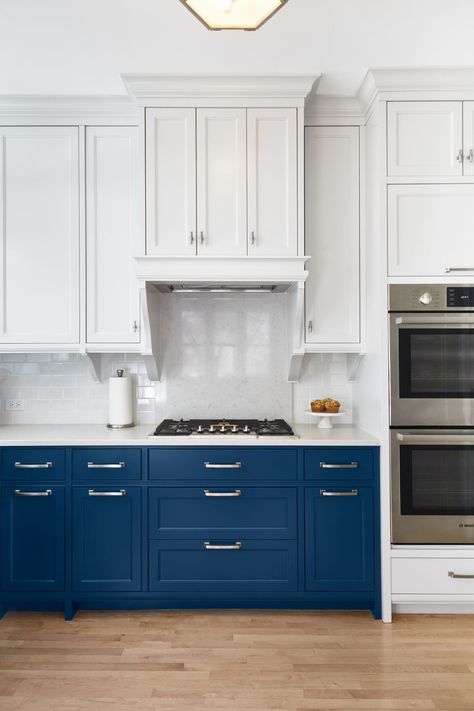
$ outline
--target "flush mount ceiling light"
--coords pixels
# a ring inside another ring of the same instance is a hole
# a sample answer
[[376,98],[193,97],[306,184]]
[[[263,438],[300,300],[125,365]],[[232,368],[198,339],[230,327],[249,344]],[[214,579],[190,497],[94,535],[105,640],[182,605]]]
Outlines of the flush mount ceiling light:
[[257,29],[288,2],[288,0],[180,0],[209,30],[222,30],[227,29],[252,31]]

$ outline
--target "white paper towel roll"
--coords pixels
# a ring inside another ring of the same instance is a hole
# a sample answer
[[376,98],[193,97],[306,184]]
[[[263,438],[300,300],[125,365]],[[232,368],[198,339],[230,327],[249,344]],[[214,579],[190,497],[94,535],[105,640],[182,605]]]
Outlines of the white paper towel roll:
[[133,419],[132,385],[130,377],[124,377],[124,370],[118,369],[116,377],[109,377],[109,422],[107,426],[110,428],[124,428],[134,426]]

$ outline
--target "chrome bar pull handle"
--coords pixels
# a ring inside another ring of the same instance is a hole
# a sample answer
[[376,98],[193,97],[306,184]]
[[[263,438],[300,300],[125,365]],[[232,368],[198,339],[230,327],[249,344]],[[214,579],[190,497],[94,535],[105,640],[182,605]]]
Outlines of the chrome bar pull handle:
[[447,576],[453,579],[474,579],[474,574],[458,574],[452,571],[449,571]]
[[242,542],[238,541],[232,544],[222,545],[213,544],[208,541],[204,541],[203,545],[206,550],[240,550],[242,547]]
[[463,150],[460,148],[458,151],[457,156],[456,154],[456,159],[458,163],[462,163],[463,159]]
[[473,163],[474,161],[474,151],[472,147],[468,152],[466,156],[466,160],[471,163]]
[[313,324],[312,320],[309,320],[308,323],[308,332],[311,333],[313,332]]
[[132,328],[135,334],[138,330],[138,325],[137,320],[134,320],[132,324]]
[[320,489],[320,495],[327,497],[353,497],[358,496],[358,490],[354,489],[350,491],[328,491],[324,489]]
[[53,467],[53,463],[49,461],[42,463],[36,463],[28,464],[17,461],[14,463],[14,467],[18,469],[49,469]]
[[203,492],[205,497],[240,497],[241,495],[241,490],[237,489],[231,492],[214,492],[204,488]]
[[474,267],[446,267],[444,270],[445,273],[456,272],[472,272],[474,271]]
[[256,240],[255,231],[251,231],[250,242],[252,246],[256,245]]
[[121,489],[118,491],[96,491],[92,489],[88,489],[88,495],[92,497],[92,496],[97,497],[117,497],[126,495],[126,489]]
[[48,489],[44,491],[22,491],[18,489],[14,489],[14,495],[18,497],[41,497],[52,496],[52,490]]
[[216,463],[211,463],[206,461],[205,463],[204,461],[205,468],[210,469],[240,469],[242,466],[241,462],[238,461],[234,463],[222,463],[224,464]]
[[358,469],[358,463],[356,462],[344,463],[340,464],[336,463],[332,463],[320,462],[320,468],[327,469]]
[[194,233],[192,230],[190,233],[190,244],[193,245],[194,243],[195,238],[194,237]]
[[124,462],[112,463],[100,463],[88,462],[86,466],[90,469],[121,469],[125,468],[125,464]]
[[202,231],[200,231],[200,243],[202,246],[205,242],[205,239],[204,232]]

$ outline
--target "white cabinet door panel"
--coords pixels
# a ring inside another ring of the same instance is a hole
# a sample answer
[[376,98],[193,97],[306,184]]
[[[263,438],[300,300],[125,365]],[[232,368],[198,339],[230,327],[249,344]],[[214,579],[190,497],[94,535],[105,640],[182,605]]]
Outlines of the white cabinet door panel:
[[474,176],[474,101],[470,102],[463,102],[463,113],[464,155],[464,175],[469,176]]
[[0,127],[0,228],[1,232],[0,271],[2,278],[0,300],[0,342],[24,344],[71,344],[79,342],[79,170],[78,127]]
[[253,255],[286,256],[297,256],[297,118],[296,109],[266,108],[262,109],[247,109],[248,129],[248,210],[249,254]]
[[138,129],[134,127],[104,127],[86,127],[86,232],[87,254],[87,342],[92,343],[135,343],[139,341],[139,329],[138,286],[135,280],[133,266],[134,246],[137,242],[138,218]]
[[196,164],[195,108],[148,108],[146,112],[146,242],[147,255],[191,255],[196,253]]
[[465,273],[474,272],[474,184],[435,185],[394,185],[388,187],[388,237],[389,241],[388,270],[389,276],[444,276],[447,269],[463,270]]
[[425,101],[388,102],[387,126],[388,136],[388,161],[387,172],[389,177],[430,176],[444,177],[449,176],[461,176],[463,172],[462,158],[458,159],[459,151],[462,151],[462,102]]
[[311,258],[308,264],[309,275],[305,286],[306,308],[306,342],[311,343],[356,343],[360,342],[359,307],[359,133],[358,127],[309,127],[305,133],[305,157],[306,187],[305,204],[306,210],[305,251]]
[[246,255],[246,109],[197,109],[197,184],[198,188],[197,211],[198,253],[211,256]]

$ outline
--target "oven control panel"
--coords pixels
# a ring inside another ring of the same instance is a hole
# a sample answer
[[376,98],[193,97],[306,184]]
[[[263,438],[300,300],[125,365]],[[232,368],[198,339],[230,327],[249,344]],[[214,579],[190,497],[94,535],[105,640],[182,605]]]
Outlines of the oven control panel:
[[420,284],[391,284],[389,288],[389,312],[431,311],[436,312],[454,310],[469,310],[474,312],[474,286],[470,285]]

